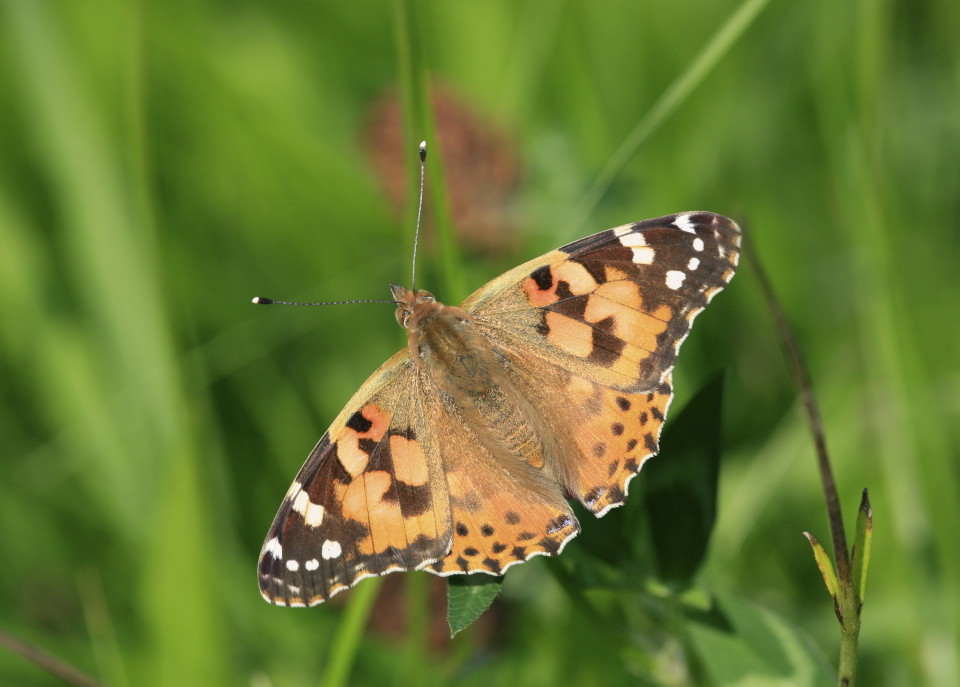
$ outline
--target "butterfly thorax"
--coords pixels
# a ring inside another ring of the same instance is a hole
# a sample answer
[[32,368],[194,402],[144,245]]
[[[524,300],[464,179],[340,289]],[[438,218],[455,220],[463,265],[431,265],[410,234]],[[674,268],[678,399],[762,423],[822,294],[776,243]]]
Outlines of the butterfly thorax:
[[524,406],[514,390],[503,361],[490,346],[488,339],[479,332],[476,320],[461,308],[440,304],[430,292],[391,285],[394,297],[398,304],[397,319],[408,331],[408,350],[414,364],[420,371],[423,382],[439,393],[449,411],[476,434],[478,439],[494,457],[505,461],[518,458],[538,468],[546,464],[544,444],[531,417],[531,409]]

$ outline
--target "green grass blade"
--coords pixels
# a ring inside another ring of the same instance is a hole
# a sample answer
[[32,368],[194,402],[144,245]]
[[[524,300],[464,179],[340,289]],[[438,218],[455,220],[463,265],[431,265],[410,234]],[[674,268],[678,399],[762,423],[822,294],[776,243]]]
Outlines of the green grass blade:
[[833,564],[828,554],[824,548],[815,538],[812,534],[805,532],[803,534],[811,545],[816,564],[821,573],[825,585],[831,597],[834,601],[835,607],[839,614],[840,592],[840,585],[834,569]]
[[359,648],[361,639],[382,582],[382,578],[372,578],[357,587],[353,592],[339,624],[331,646],[327,664],[320,683],[324,687],[342,687],[348,683],[348,679]]
[[852,551],[853,575],[853,592],[856,600],[862,605],[865,597],[865,591],[872,547],[873,531],[873,515],[867,490],[864,489],[856,523],[856,532]]
[[745,0],[706,44],[687,69],[677,77],[637,124],[613,155],[584,196],[571,216],[569,227],[570,233],[575,233],[585,222],[614,180],[634,156],[642,144],[667,118],[671,116],[702,82],[743,34],[770,0]]
[[461,259],[454,233],[445,181],[441,142],[438,138],[430,96],[430,74],[424,50],[417,5],[406,0],[393,0],[394,34],[397,48],[406,136],[410,150],[410,162],[408,174],[411,209],[408,225],[412,227],[416,214],[416,191],[419,180],[419,162],[415,154],[416,146],[425,138],[428,147],[426,175],[425,207],[432,207],[431,215],[439,249],[439,265],[443,298],[451,302],[458,302],[466,296]]

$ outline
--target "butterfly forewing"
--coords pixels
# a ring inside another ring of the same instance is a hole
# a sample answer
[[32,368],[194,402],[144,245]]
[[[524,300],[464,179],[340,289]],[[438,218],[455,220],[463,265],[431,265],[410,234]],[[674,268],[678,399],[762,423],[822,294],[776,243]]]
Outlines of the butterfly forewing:
[[261,552],[259,571],[261,592],[268,601],[282,605],[315,605],[366,577],[394,571],[418,569],[443,557],[449,549],[451,534],[449,497],[438,446],[424,439],[429,435],[414,369],[405,350],[395,356],[364,385],[313,450],[284,499]]
[[573,370],[606,386],[632,392],[651,390],[673,367],[679,347],[691,328],[693,319],[733,276],[739,255],[740,231],[735,222],[710,212],[680,214],[626,225],[581,239],[518,267],[474,293],[462,306],[493,331],[492,336],[538,343],[529,353]]

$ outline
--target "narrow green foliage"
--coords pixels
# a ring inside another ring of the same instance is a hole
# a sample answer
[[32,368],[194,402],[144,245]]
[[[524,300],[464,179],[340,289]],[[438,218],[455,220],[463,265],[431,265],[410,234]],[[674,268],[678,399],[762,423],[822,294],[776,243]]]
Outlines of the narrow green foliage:
[[641,146],[653,132],[675,112],[690,97],[692,93],[717,66],[726,53],[735,45],[745,31],[770,0],[744,0],[713,36],[697,53],[688,67],[677,77],[637,124],[612,156],[580,202],[576,212],[570,218],[570,228],[579,229],[624,168],[634,157]]
[[865,598],[865,591],[871,553],[873,534],[873,515],[869,500],[868,490],[864,489],[856,523],[856,531],[852,554],[853,594],[862,606]]
[[831,560],[828,554],[824,548],[816,539],[813,535],[808,532],[803,532],[804,535],[811,545],[816,564],[820,572],[827,590],[834,602],[839,616],[839,604],[840,586]]
[[353,591],[347,608],[339,623],[330,648],[322,678],[320,682],[321,687],[341,687],[349,683],[349,676],[361,643],[364,631],[382,582],[381,577],[365,581]]
[[[439,259],[431,262],[434,268],[439,267],[441,285],[444,291],[444,297],[451,302],[462,300],[466,295],[463,277],[464,271],[453,229],[445,180],[441,143],[439,139],[431,101],[431,84],[422,39],[418,4],[407,0],[393,0],[394,29],[400,73],[406,139],[409,143],[412,161],[416,159],[414,152],[421,139],[427,142],[427,162],[424,207],[432,208],[430,230],[435,232],[435,240],[439,247]],[[411,182],[408,186],[412,211],[407,213],[408,217],[416,218],[416,190],[419,179],[419,168],[414,168],[411,163],[408,167]]]

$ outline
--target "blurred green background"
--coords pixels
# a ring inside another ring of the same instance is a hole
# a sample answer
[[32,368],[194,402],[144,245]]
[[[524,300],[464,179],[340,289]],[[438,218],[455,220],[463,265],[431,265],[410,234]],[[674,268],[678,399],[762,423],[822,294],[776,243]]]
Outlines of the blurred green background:
[[[444,636],[443,590],[421,573],[386,577],[354,654],[338,644],[356,590],[310,611],[270,607],[258,595],[254,565],[266,528],[305,455],[360,382],[404,341],[388,305],[358,305],[314,309],[254,308],[251,296],[320,300],[387,297],[389,281],[408,283],[413,190],[406,184],[422,132],[403,127],[396,94],[417,95],[401,83],[402,3],[283,0],[0,0],[0,628],[113,685],[315,685],[328,676],[333,652],[352,665],[349,684],[709,684],[718,674],[690,667],[680,640],[642,620],[644,608],[633,608],[620,643],[601,642],[541,558],[511,571],[495,610],[451,642]],[[447,182],[427,189],[449,207],[463,263],[443,254],[429,222],[418,280],[450,303],[522,260],[608,226],[683,210],[713,210],[744,223],[796,329],[819,393],[849,530],[862,487],[870,488],[877,528],[861,638],[862,685],[960,685],[960,510],[957,261],[960,256],[960,4],[953,0],[747,3],[761,11],[691,93],[649,134],[594,204],[584,196],[628,135],[740,8],[735,0],[675,2],[514,0],[468,3],[436,1],[411,4],[414,75],[434,93],[438,137],[430,143]],[[699,320],[678,366],[676,412],[714,371],[726,369],[725,444],[715,535],[697,587],[768,608],[835,665],[839,638],[836,620],[801,530],[830,541],[814,455],[754,274],[744,263],[736,280]],[[0,649],[0,684],[61,684],[20,658]],[[736,684],[813,684],[817,679],[787,672]],[[583,525],[601,531],[619,514]]]

